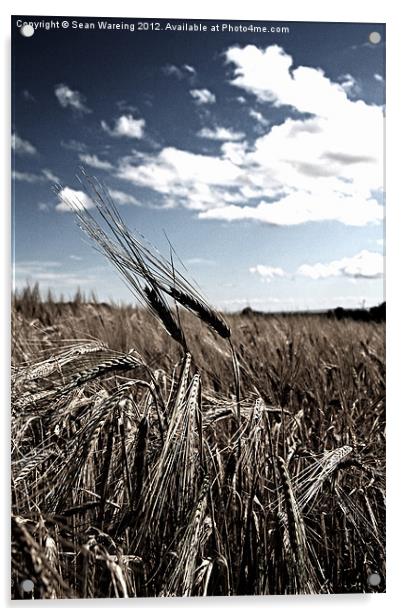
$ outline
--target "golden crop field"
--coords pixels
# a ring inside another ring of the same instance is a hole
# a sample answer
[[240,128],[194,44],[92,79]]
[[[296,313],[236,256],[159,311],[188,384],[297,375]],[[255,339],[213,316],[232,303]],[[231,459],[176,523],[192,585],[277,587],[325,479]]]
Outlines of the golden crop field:
[[27,287],[13,295],[12,446],[12,564],[13,597],[21,597],[23,580],[33,581],[33,596],[40,598],[85,597],[138,597],[372,592],[369,575],[380,574],[377,591],[384,591],[385,559],[385,414],[384,323],[375,312],[360,314],[265,314],[248,311],[238,314],[219,314],[173,265],[131,234],[111,204],[101,195],[97,206],[113,233],[111,240],[89,213],[77,209],[79,223],[126,279],[143,306],[105,305],[78,293],[72,302],[57,301],[52,295],[42,299],[38,287]]
[[384,448],[384,323],[333,320],[325,316],[289,316],[234,315],[226,317],[238,362],[239,390],[238,395],[230,346],[217,333],[193,315],[181,314],[181,326],[186,335],[187,352],[143,309],[89,303],[79,296],[71,303],[42,302],[34,288],[13,298],[13,419],[12,423],[13,549],[13,578],[16,597],[21,579],[34,579],[37,597],[172,596],[350,592],[367,591],[367,576],[374,571],[384,572]]

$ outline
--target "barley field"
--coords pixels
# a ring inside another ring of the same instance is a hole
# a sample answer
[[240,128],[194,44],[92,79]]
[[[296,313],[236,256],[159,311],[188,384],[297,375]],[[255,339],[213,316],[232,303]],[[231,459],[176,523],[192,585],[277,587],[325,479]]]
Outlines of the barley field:
[[[88,213],[76,212],[81,226],[119,270],[143,304],[137,307],[100,303],[79,293],[69,302],[41,296],[36,286],[14,293],[12,301],[12,594],[14,598],[89,598],[380,592],[385,591],[385,411],[384,322],[310,314],[219,314],[194,290],[171,263],[134,240],[103,196],[98,205],[116,235],[112,241]],[[380,573],[381,583],[373,589],[367,581],[371,573]],[[33,580],[33,592],[23,592],[23,580]]]

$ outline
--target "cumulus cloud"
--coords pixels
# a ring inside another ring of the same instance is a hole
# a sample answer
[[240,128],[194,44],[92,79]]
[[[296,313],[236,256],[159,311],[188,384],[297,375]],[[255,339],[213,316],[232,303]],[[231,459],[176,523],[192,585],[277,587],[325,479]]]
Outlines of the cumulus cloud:
[[87,165],[96,169],[103,170],[107,171],[113,169],[113,165],[110,162],[99,159],[97,155],[84,154],[80,154],[79,157],[80,161]]
[[58,212],[71,212],[75,209],[80,210],[93,208],[94,204],[87,194],[82,191],[72,189],[68,187],[63,187],[58,194],[59,200],[55,208]]
[[23,155],[33,156],[37,154],[37,149],[28,141],[23,139],[16,134],[18,133],[13,133],[11,139],[11,145],[12,149],[16,154]]
[[208,210],[199,214],[200,218],[204,219],[229,221],[252,220],[270,224],[287,226],[301,224],[307,222],[319,222],[335,220],[347,225],[356,226],[364,226],[372,222],[377,222],[381,220],[383,215],[383,209],[375,199],[360,199],[349,196],[335,194],[330,191],[322,192],[320,196],[312,196],[309,192],[300,191],[291,194],[272,202],[261,201],[257,206],[247,206],[229,205]]
[[71,89],[68,85],[64,84],[58,84],[55,88],[54,92],[57,99],[61,106],[66,109],[72,109],[73,111],[81,114],[90,113],[91,111],[86,105],[86,100],[85,96],[78,91]]
[[337,277],[343,276],[348,278],[357,279],[375,279],[383,276],[384,264],[384,257],[379,253],[363,250],[352,257],[347,257],[324,264],[318,263],[313,265],[305,264],[299,267],[297,273],[301,275],[315,280],[324,278]]
[[213,129],[208,128],[204,127],[196,134],[200,137],[212,140],[223,141],[238,141],[244,139],[245,135],[241,132],[237,132],[226,128],[217,126]]
[[203,210],[213,207],[217,198],[223,202],[232,200],[231,188],[237,186],[240,180],[241,170],[229,160],[189,152],[175,148],[165,148],[157,155],[143,155],[138,165],[126,160],[121,161],[117,175],[121,179],[127,180],[138,186],[148,187],[170,199],[169,204],[175,199],[175,204],[195,210]]
[[[169,205],[199,210],[199,218],[223,220],[252,220],[275,225],[294,225],[308,222],[337,221],[347,225],[361,226],[380,223],[384,216],[380,202],[383,184],[383,113],[381,107],[350,99],[341,84],[333,82],[318,68],[301,66],[293,69],[293,59],[276,45],[261,49],[253,45],[234,47],[226,50],[226,59],[233,68],[232,85],[252,96],[263,106],[281,108],[284,116],[282,123],[270,126],[253,143],[224,141],[220,153],[214,156],[203,156],[175,148],[166,148],[137,162],[120,161],[118,176],[169,197]],[[293,117],[286,117],[290,107]],[[304,117],[294,117],[296,111]],[[260,118],[254,114],[257,123]]]
[[137,139],[141,139],[144,135],[145,121],[144,119],[136,119],[130,114],[120,116],[116,121],[112,130],[105,121],[100,122],[102,127],[111,137],[124,137]]
[[190,90],[190,94],[198,105],[211,104],[216,103],[216,98],[214,94],[207,89],[194,89]]
[[374,79],[380,82],[381,84],[382,82],[383,84],[384,80],[383,76],[377,73],[374,74]]
[[249,268],[249,270],[252,274],[256,274],[264,280],[269,282],[275,278],[282,278],[286,276],[285,272],[282,268],[278,267],[274,267],[260,264]]
[[361,92],[361,87],[355,78],[351,74],[347,73],[347,74],[343,75],[339,78],[340,84],[345,91],[349,96],[354,96],[354,97],[358,96]]
[[[234,86],[240,87],[254,94],[258,100],[272,104],[277,107],[290,106],[302,113],[307,113],[317,117],[316,121],[295,121],[295,126],[299,129],[297,138],[312,134],[311,128],[315,129],[315,133],[321,141],[328,137],[327,143],[332,146],[325,149],[343,150],[360,153],[366,151],[378,158],[379,143],[376,139],[382,135],[382,111],[380,107],[366,104],[362,101],[350,101],[342,85],[330,81],[320,69],[301,66],[291,71],[293,59],[279,47],[275,45],[262,50],[249,44],[244,48],[230,48],[226,53],[228,61],[235,65],[234,78],[231,82]],[[276,127],[277,139],[281,134],[281,127],[285,128],[284,137],[289,137],[289,130],[294,124],[289,120],[283,125]],[[307,150],[308,155],[317,155],[310,146]],[[317,143],[303,143],[303,147]]]
[[344,107],[347,96],[341,85],[330,81],[324,74],[322,70],[317,68],[302,66],[292,69],[293,58],[277,45],[272,45],[263,50],[251,44],[244,47],[231,47],[225,53],[227,62],[234,65],[234,77],[231,81],[232,85],[242,89],[256,96],[259,101],[271,103],[278,107],[285,105],[293,107],[298,111],[304,113],[311,113],[324,117],[330,112],[335,111],[337,103]]

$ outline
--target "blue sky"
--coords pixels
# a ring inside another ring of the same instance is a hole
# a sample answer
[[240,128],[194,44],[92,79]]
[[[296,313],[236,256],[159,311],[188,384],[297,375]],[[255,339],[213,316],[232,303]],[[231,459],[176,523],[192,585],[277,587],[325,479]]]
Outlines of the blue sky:
[[[78,287],[86,291],[95,290],[99,298],[129,301],[133,298],[113,268],[86,242],[73,217],[51,188],[60,182],[66,196],[77,196],[91,208],[74,176],[79,164],[106,184],[129,226],[141,232],[166,255],[170,252],[165,233],[189,272],[212,303],[224,310],[238,310],[248,305],[261,310],[315,309],[376,304],[383,300],[383,126],[385,83],[385,26],[378,24],[280,23],[290,31],[277,33],[168,32],[162,28],[160,32],[39,30],[29,39],[21,36],[13,19],[13,185],[15,286],[38,281],[41,289],[72,296]],[[369,42],[372,31],[382,35],[379,44]]]

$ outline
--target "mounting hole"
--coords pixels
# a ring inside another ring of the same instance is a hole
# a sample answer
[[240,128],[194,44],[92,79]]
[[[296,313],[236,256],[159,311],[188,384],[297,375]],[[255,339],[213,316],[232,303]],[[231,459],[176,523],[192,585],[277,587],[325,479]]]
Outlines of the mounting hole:
[[21,35],[25,37],[32,37],[34,33],[34,29],[32,25],[28,24],[24,24],[20,29]]
[[367,579],[369,585],[375,587],[379,586],[381,583],[382,578],[381,578],[380,574],[374,572],[369,575]]
[[377,43],[378,45],[381,41],[381,35],[379,32],[375,31],[374,31],[369,34],[369,42],[376,45]]
[[28,579],[26,579],[21,582],[21,588],[23,592],[28,593],[32,593],[34,588],[34,584],[32,580]]

